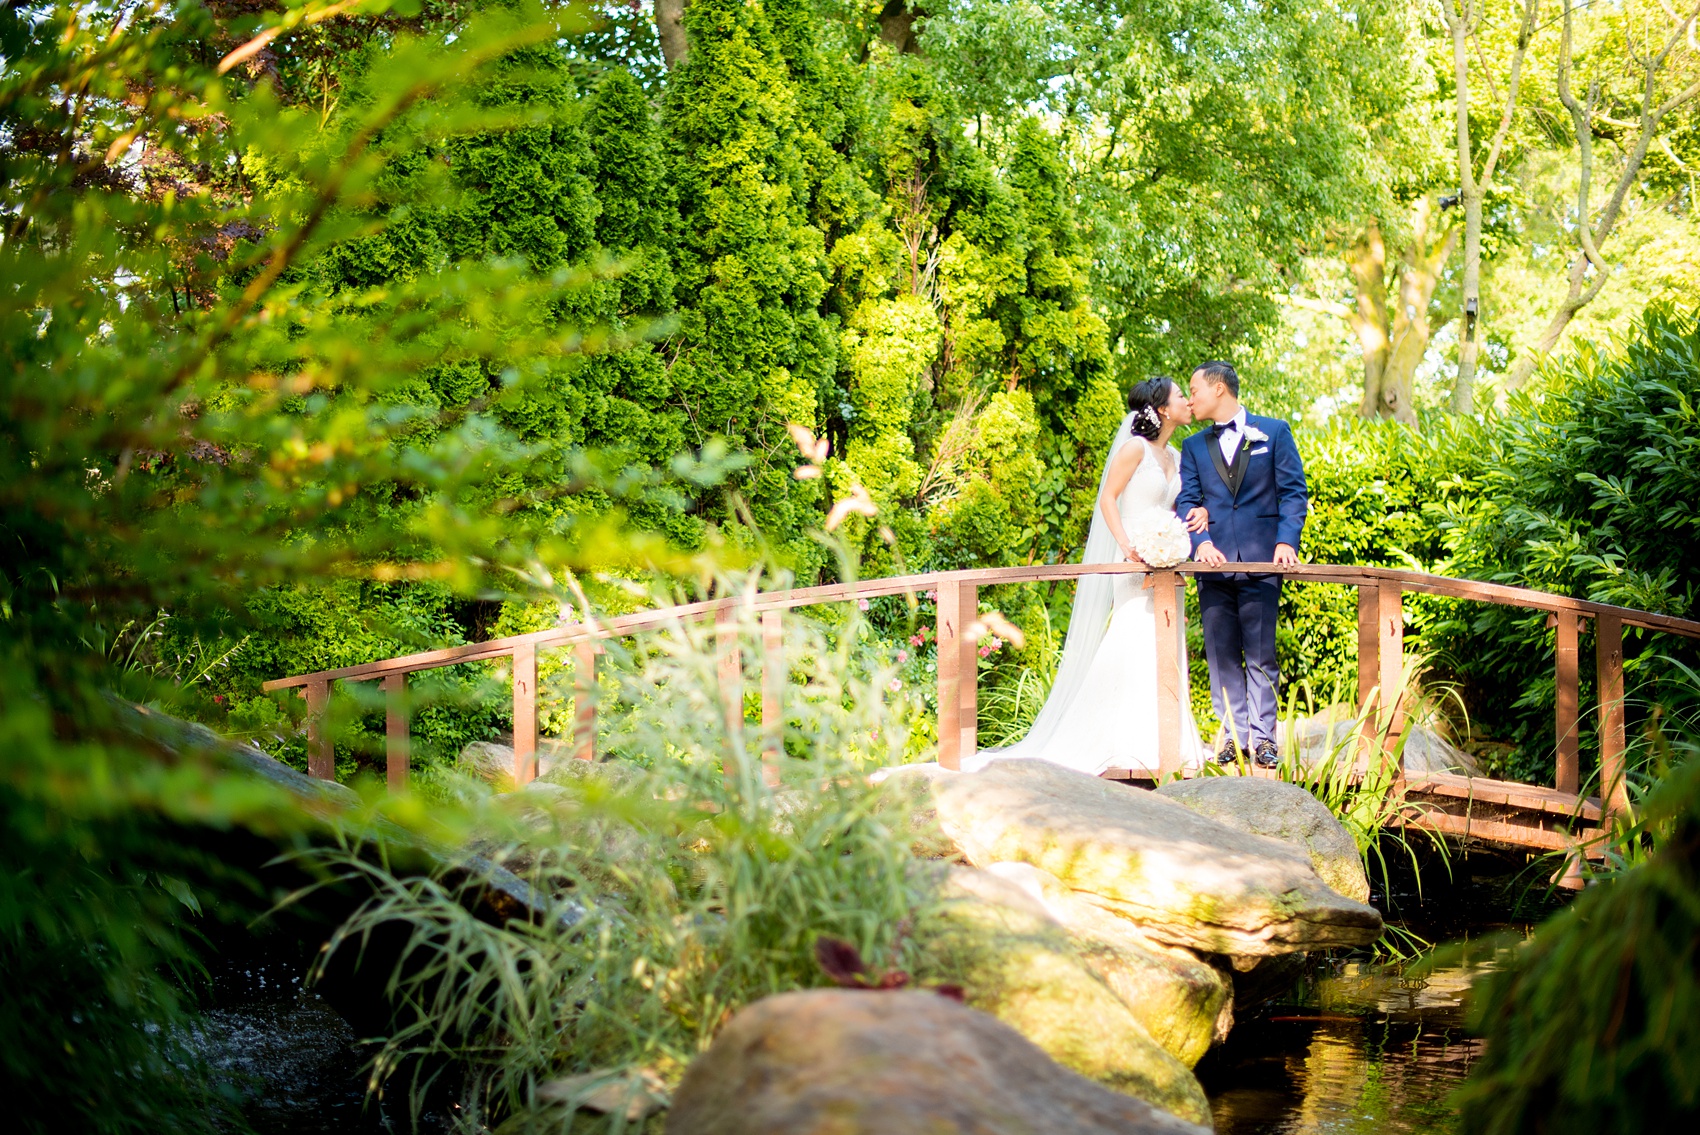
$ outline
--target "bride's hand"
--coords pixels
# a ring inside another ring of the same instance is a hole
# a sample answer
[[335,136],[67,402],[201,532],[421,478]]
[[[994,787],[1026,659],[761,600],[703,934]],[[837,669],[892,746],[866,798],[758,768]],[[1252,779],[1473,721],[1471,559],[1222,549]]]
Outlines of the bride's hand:
[[1133,548],[1130,544],[1124,544],[1120,547],[1127,562],[1138,564],[1145,564],[1143,560]]

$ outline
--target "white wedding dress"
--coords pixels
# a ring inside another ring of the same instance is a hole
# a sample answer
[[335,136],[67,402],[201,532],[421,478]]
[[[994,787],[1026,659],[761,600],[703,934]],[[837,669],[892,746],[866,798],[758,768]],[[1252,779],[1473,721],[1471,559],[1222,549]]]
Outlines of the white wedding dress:
[[[982,750],[961,762],[964,770],[978,769],[994,759],[1034,758],[1093,774],[1113,768],[1148,771],[1154,777],[1159,766],[1157,704],[1156,622],[1151,590],[1143,588],[1144,576],[1123,574],[1081,577],[1061,660],[1049,696],[1025,739],[1012,746]],[[1100,484],[1100,494],[1116,452],[1125,444],[1138,444],[1147,450],[1117,501],[1125,530],[1131,533],[1150,510],[1170,512],[1180,488],[1179,451],[1171,445],[1166,456],[1172,473],[1163,469],[1155,446],[1132,433],[1125,417],[1113,441]],[[1190,705],[1184,624],[1177,619],[1177,655],[1183,694],[1181,756],[1186,767],[1197,767],[1204,754]],[[1120,563],[1124,559],[1094,500],[1094,517],[1082,563]]]

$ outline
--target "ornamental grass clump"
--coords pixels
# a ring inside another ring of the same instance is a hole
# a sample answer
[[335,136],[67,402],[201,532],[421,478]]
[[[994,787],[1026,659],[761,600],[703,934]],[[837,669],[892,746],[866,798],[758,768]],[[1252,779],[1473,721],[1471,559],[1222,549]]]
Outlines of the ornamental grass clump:
[[[641,1079],[662,1096],[736,1008],[771,993],[830,984],[814,953],[821,936],[842,940],[880,970],[908,969],[907,931],[926,898],[893,803],[865,784],[869,767],[896,759],[904,744],[881,708],[882,672],[856,676],[851,651],[794,618],[786,652],[803,683],[788,691],[779,785],[764,785],[757,726],[728,733],[711,632],[680,627],[637,644],[620,662],[629,707],[607,744],[613,755],[595,764],[572,762],[526,790],[490,797],[472,806],[473,850],[502,862],[552,898],[550,917],[498,927],[479,920],[441,880],[389,876],[368,854],[317,853],[318,865],[332,877],[361,874],[375,894],[334,936],[314,971],[317,978],[344,981],[375,941],[406,943],[365,980],[381,982],[396,1014],[371,1066],[374,1091],[410,1094],[415,1110],[452,1092],[464,1123],[517,1132],[603,1120],[571,1113],[589,1097],[575,1088],[599,1077]],[[605,1117],[611,1131],[629,1121],[621,1110]]]

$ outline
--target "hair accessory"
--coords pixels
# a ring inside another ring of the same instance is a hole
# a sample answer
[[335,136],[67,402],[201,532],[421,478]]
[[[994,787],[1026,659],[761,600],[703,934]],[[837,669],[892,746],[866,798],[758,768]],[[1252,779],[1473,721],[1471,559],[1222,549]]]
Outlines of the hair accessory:
[[1140,409],[1137,415],[1140,421],[1154,427],[1160,425],[1160,419],[1155,409],[1149,406],[1145,406]]

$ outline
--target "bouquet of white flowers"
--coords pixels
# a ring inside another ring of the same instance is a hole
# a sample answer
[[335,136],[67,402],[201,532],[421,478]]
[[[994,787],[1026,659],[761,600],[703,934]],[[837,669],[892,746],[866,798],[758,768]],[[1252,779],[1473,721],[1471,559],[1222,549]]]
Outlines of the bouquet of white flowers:
[[1189,560],[1191,553],[1191,539],[1181,519],[1170,512],[1152,509],[1138,517],[1128,535],[1133,550],[1145,563],[1155,568],[1168,568]]

